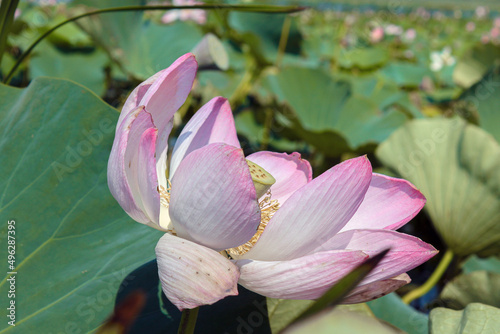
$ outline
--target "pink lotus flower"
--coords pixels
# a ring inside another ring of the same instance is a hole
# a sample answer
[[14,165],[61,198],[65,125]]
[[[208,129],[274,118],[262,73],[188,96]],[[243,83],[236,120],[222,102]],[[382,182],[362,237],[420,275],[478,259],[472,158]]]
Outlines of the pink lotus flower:
[[[162,23],[168,24],[173,22],[177,20],[186,21],[193,21],[201,25],[205,24],[207,19],[207,15],[205,10],[199,9],[181,9],[177,10],[169,10],[163,15],[161,19]],[[178,6],[191,6],[203,4],[204,3],[192,0],[173,0],[173,5]]]
[[370,162],[364,157],[347,160],[313,179],[310,164],[295,153],[258,152],[246,158],[272,174],[276,181],[267,193],[259,199],[248,166],[237,139],[232,113],[226,100],[218,97],[203,106],[187,124],[177,139],[171,159],[168,180],[166,174],[167,141],[175,112],[183,103],[190,91],[196,73],[196,62],[193,55],[187,54],[137,87],[126,101],[119,119],[108,167],[108,182],[112,193],[131,218],[167,232],[156,245],[159,274],[163,290],[169,300],[181,310],[213,303],[229,295],[237,295],[237,283],[263,295],[277,298],[316,299],[356,266],[374,254],[388,247],[392,249],[379,265],[346,299],[347,304],[378,298],[411,281],[405,272],[419,265],[436,254],[436,249],[417,238],[394,231],[415,216],[425,204],[424,196],[407,181],[372,173]]
[[377,43],[381,41],[384,37],[384,28],[379,26],[371,30],[370,35],[370,41],[373,43]]

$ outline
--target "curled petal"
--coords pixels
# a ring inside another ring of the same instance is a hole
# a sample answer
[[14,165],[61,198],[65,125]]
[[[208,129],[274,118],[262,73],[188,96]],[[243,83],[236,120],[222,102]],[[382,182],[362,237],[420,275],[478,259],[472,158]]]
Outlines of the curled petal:
[[225,297],[238,294],[237,285],[239,274],[238,268],[226,258],[220,254],[210,249],[184,239],[166,233],[159,241],[156,248],[159,275],[163,290],[168,299],[181,310],[194,308],[199,306],[212,304]]
[[336,234],[349,220],[353,216],[363,199],[370,182],[372,171],[370,163],[366,157],[361,157],[345,161],[335,166],[299,189],[284,203],[274,215],[266,227],[263,233],[253,248],[240,258],[263,260],[290,260],[308,254],[317,247],[321,240],[327,241]]
[[137,166],[137,176],[139,192],[142,200],[144,211],[154,224],[156,229],[161,229],[159,225],[160,211],[160,197],[158,191],[158,182],[157,178],[155,152],[157,134],[157,130],[154,128],[150,128],[145,131],[141,137],[137,157],[139,162]]
[[410,277],[405,273],[404,273],[394,277],[387,279],[381,280],[366,284],[357,286],[342,302],[344,304],[351,304],[367,302],[381,297],[386,295],[390,293],[411,282]]
[[193,151],[209,144],[218,142],[223,143],[239,148],[240,146],[237,136],[233,115],[228,101],[224,98],[220,97],[216,97],[211,100],[202,107],[190,120],[186,125],[177,139],[172,155],[170,166],[170,178],[172,178],[178,166],[184,157]]
[[422,193],[418,190],[408,181],[374,173],[368,190],[362,203],[354,215],[341,231],[366,228],[371,229],[385,229],[396,230],[412,219],[423,207],[426,201]]
[[262,151],[247,156],[247,159],[257,164],[262,167],[276,179],[276,183],[271,188],[272,198],[282,204],[297,190],[312,180],[312,170],[308,161],[302,159],[299,153],[295,152],[291,154]]
[[273,261],[239,260],[235,262],[240,269],[240,278],[239,283],[246,288],[262,295],[273,298],[292,299],[315,299],[321,296],[332,286],[351,271],[369,257],[361,251],[355,251],[345,250],[343,251],[331,251],[321,252],[286,261]]
[[388,279],[406,272],[420,265],[436,255],[439,252],[432,246],[415,237],[389,230],[350,230],[338,234],[322,245],[317,248],[315,252],[327,250],[339,249],[346,249],[361,250],[365,253],[371,256],[387,248],[391,249],[373,271],[363,280],[361,284],[366,284],[377,281]]
[[214,143],[194,151],[182,160],[172,180],[172,188],[170,200],[170,215],[173,225],[179,236],[217,250],[222,250],[238,246],[248,241],[255,233],[260,221],[260,211],[256,196],[256,192],[242,150],[222,143]]
[[152,114],[154,125],[162,132],[164,127],[171,119],[176,111],[182,106],[190,92],[196,74],[197,64],[194,55],[189,53],[180,57],[169,67],[155,74],[136,87],[130,95],[124,105],[120,116],[119,123],[134,109],[140,105],[145,106],[146,110]]
[[[133,191],[134,186],[138,180],[131,181],[135,184],[131,186],[131,182],[129,179],[129,174],[131,166],[127,166],[129,162],[126,158],[126,154],[130,155],[130,151],[128,145],[132,125],[140,115],[146,116],[143,107],[139,107],[129,113],[122,122],[118,124],[115,137],[108,164],[107,176],[108,180],[108,185],[112,194],[125,211],[135,220],[141,223],[148,224],[151,220],[144,212],[139,194]],[[141,133],[135,140],[139,142]],[[134,164],[134,169],[137,167]]]

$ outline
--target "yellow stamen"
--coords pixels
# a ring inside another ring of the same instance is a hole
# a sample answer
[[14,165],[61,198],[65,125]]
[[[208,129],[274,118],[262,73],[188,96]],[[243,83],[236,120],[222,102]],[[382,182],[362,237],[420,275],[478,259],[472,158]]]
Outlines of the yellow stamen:
[[250,240],[244,244],[227,250],[227,254],[234,258],[235,258],[248,252],[256,243],[264,231],[264,230],[268,223],[279,208],[279,204],[278,200],[271,200],[271,192],[272,191],[268,190],[265,197],[260,201],[259,205],[261,212],[261,222],[258,227],[256,232]]
[[167,208],[169,207],[170,200],[171,184],[169,180],[167,178],[167,187],[166,189],[161,185],[157,187],[157,190],[160,196],[160,204]]
[[[157,190],[159,194],[160,198],[160,204],[168,209],[170,201],[171,184],[169,180],[167,178],[167,186],[166,190],[165,187],[161,186],[161,185],[157,187]],[[176,232],[173,228],[171,229],[166,230],[166,232],[171,234],[175,236],[177,236]]]

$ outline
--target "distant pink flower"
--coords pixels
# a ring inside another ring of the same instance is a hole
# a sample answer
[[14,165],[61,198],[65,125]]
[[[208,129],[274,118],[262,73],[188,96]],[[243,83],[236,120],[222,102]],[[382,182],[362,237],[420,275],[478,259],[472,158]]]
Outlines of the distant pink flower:
[[370,31],[370,39],[372,43],[377,43],[381,41],[384,37],[384,31],[383,27],[376,27]]
[[351,159],[335,166],[312,180],[311,165],[297,153],[257,152],[246,158],[269,172],[276,180],[268,192],[259,199],[246,161],[238,142],[232,113],[226,100],[219,97],[213,99],[200,109],[186,125],[177,139],[172,155],[167,179],[167,144],[174,114],[189,94],[196,72],[196,60],[188,53],[166,69],[156,74],[137,87],[128,98],[121,112],[108,166],[108,184],[113,195],[128,214],[137,221],[167,232],[158,242],[156,250],[160,279],[164,293],[180,310],[213,303],[229,295],[236,295],[238,283],[253,291],[269,297],[295,299],[315,299],[362,262],[382,250],[390,247],[391,251],[346,299],[345,303],[356,303],[370,300],[391,292],[410,281],[406,271],[413,269],[436,254],[436,249],[418,239],[395,231],[414,217],[425,204],[425,197],[407,181],[372,173],[371,165],[366,157]]
[[496,27],[495,27],[490,30],[490,35],[492,39],[497,39],[500,35],[500,28]]
[[494,27],[500,28],[500,17],[496,17],[494,20]]
[[[193,21],[201,25],[206,23],[207,16],[205,11],[200,9],[180,9],[178,10],[169,10],[163,15],[161,19],[162,23],[168,24],[173,22],[177,20],[186,21]],[[173,0],[173,5],[178,6],[189,6],[198,5],[204,3],[193,0]]]
[[466,26],[466,31],[471,32],[475,30],[476,26],[474,22],[471,21],[467,23]]
[[412,42],[416,37],[417,33],[415,29],[411,28],[407,30],[406,31],[404,35],[404,39],[409,42]]
[[490,42],[490,36],[486,34],[483,34],[481,37],[481,42],[484,44],[486,44]]

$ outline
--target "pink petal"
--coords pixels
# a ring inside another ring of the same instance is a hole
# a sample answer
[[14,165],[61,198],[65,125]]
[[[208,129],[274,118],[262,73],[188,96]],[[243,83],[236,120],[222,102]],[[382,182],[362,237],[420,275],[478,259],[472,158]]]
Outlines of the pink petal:
[[139,115],[144,113],[144,107],[138,107],[127,115],[122,122],[118,124],[115,137],[108,164],[108,185],[112,194],[125,211],[135,220],[141,223],[148,224],[150,220],[143,211],[142,204],[140,198],[136,198],[133,193],[128,178],[126,168],[125,157],[129,142],[130,128]]
[[383,175],[377,174],[373,174],[372,179],[364,200],[350,221],[345,225],[341,231],[366,228],[373,229],[388,229],[395,230],[402,226],[412,219],[422,208],[426,201],[425,197],[408,181],[401,179],[393,178]]
[[246,288],[262,295],[273,298],[294,299],[315,299],[323,295],[326,291],[343,277],[369,257],[361,251],[354,251],[346,250],[344,251],[331,251],[321,252],[286,261],[272,261],[238,260],[234,263],[240,268],[240,278],[239,283]]
[[[159,198],[157,190],[148,189],[153,192],[147,195],[141,192],[141,185],[145,191],[147,189],[143,185],[149,183],[157,183],[157,178],[156,173],[153,175],[148,174],[144,165],[145,161],[141,160],[146,155],[152,155],[147,159],[149,164],[151,159],[155,160],[154,151],[150,152],[143,152],[141,158],[140,153],[142,144],[144,149],[147,150],[146,146],[151,146],[147,143],[142,143],[143,133],[151,131],[156,131],[152,122],[151,115],[143,109],[137,116],[130,126],[127,145],[125,152],[124,161],[126,176],[131,192],[136,204],[144,213],[149,220],[158,226],[159,215]],[[155,211],[155,216],[148,216],[146,206],[152,207],[156,204],[158,207]],[[149,177],[153,177],[153,180],[148,180]],[[149,199],[150,203],[146,204]]]
[[153,128],[150,128],[144,132],[140,140],[139,151],[137,155],[138,165],[137,176],[139,191],[142,201],[144,210],[147,215],[155,225],[159,225],[160,211],[160,197],[158,191],[158,182],[157,177],[155,153],[157,134],[157,129]]
[[163,126],[170,121],[174,114],[182,105],[188,96],[195,78],[197,67],[196,61],[193,55],[189,53],[180,57],[169,67],[153,75],[135,88],[126,101],[123,107],[118,124],[134,109],[140,105],[146,106],[146,110],[153,114],[153,119],[156,127],[162,130]]
[[207,103],[191,118],[182,131],[178,138],[174,148],[170,165],[169,176],[172,178],[178,166],[184,157],[193,151],[209,144],[218,142],[223,143],[239,148],[240,146],[237,136],[233,115],[229,104],[225,98],[217,97],[211,100]]
[[299,189],[287,200],[275,214],[268,224],[260,238],[253,248],[241,257],[259,260],[290,260],[308,254],[320,244],[322,240],[327,241],[339,231],[349,220],[353,216],[363,199],[370,182],[372,171],[370,163],[366,157],[360,157],[343,162],[335,166]]
[[166,188],[166,178],[165,174],[168,144],[168,138],[172,128],[172,120],[175,113],[182,105],[189,94],[193,84],[197,68],[197,63],[193,54],[188,53],[177,59],[172,65],[149,78],[138,86],[130,95],[124,105],[118,123],[119,125],[129,112],[139,105],[144,105],[147,112],[151,114],[154,125],[159,130],[156,146],[157,172],[159,184]]
[[350,230],[338,234],[325,243],[313,251],[318,252],[328,250],[339,250],[344,249],[359,250],[371,256],[387,248],[392,248],[389,252],[369,275],[363,280],[362,284],[366,284],[380,280],[384,280],[404,273],[416,267],[425,262],[437,254],[438,252],[433,246],[424,242],[418,238],[408,235],[389,230]]
[[256,193],[245,158],[241,149],[221,143],[215,143],[203,147],[193,152],[184,158],[180,164],[172,181],[172,187],[170,205],[170,215],[173,225],[179,236],[217,250],[221,250],[238,246],[248,241],[254,234],[260,222],[260,211],[256,197]]
[[169,300],[181,310],[194,308],[199,306],[212,304],[227,296],[238,295],[237,284],[239,273],[238,268],[226,258],[220,254],[210,249],[181,238],[166,233],[159,241],[156,247],[158,269],[163,291]]
[[302,159],[299,153],[295,152],[291,154],[262,151],[247,156],[247,159],[257,164],[262,167],[276,179],[276,183],[271,187],[272,199],[276,199],[279,203],[283,204],[294,192],[312,180],[312,170],[308,161]]
[[390,293],[411,282],[410,277],[405,273],[404,273],[395,277],[383,280],[377,281],[356,287],[342,302],[342,304],[350,304],[361,303],[373,300],[384,296]]

